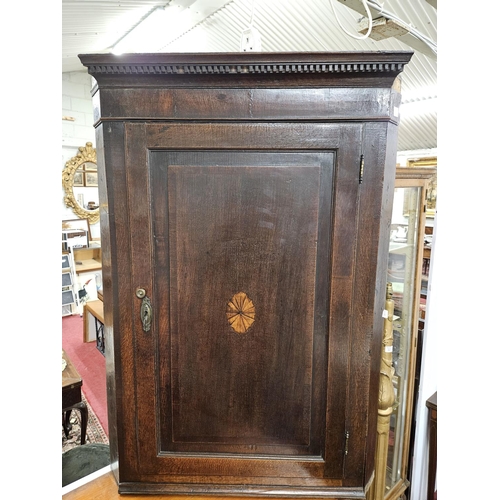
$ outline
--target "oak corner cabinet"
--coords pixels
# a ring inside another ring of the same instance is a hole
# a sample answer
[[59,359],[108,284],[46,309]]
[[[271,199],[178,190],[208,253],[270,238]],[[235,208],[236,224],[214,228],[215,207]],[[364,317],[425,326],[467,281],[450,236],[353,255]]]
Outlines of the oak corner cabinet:
[[381,344],[390,223],[395,177],[400,75],[412,52],[251,53],[80,55],[81,60],[95,80],[93,91],[99,184],[109,423],[112,466],[120,493],[277,497],[364,498],[373,478]]

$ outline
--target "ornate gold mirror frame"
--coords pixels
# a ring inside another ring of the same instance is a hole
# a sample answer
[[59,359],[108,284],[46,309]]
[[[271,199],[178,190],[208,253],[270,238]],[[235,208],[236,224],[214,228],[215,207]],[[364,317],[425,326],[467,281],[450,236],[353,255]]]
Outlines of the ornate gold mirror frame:
[[79,147],[79,152],[77,155],[66,162],[65,167],[62,173],[62,183],[65,191],[65,195],[64,199],[66,206],[72,208],[75,214],[82,219],[88,219],[90,224],[96,223],[99,219],[100,216],[99,209],[93,210],[88,210],[79,205],[74,195],[74,178],[76,170],[88,162],[94,163],[97,167],[96,151],[91,142],[87,142],[85,147]]

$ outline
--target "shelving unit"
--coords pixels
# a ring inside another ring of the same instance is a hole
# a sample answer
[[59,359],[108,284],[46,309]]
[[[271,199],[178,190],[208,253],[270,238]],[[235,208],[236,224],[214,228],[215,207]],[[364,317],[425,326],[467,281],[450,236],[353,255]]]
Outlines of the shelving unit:
[[70,252],[62,252],[62,316],[72,315],[76,306],[76,299],[74,287],[74,269],[72,256]]
[[85,273],[93,271],[99,271],[102,269],[101,256],[101,247],[90,247],[88,248],[75,248],[73,252],[75,261],[75,273],[80,274]]
[[89,235],[87,231],[83,229],[62,229],[62,251],[71,251],[72,248],[87,247],[89,243]]
[[79,302],[78,311],[80,315],[84,315],[84,304],[89,301],[93,301],[98,299],[98,293],[102,286],[102,275],[101,248],[100,247],[76,248],[73,250],[75,274],[75,283],[79,293],[85,288],[85,294]]
[[[68,229],[62,228],[62,235],[63,268],[62,285],[62,315],[83,314],[83,305],[86,300],[96,300],[98,291],[100,290],[102,282],[102,277],[101,250],[100,246],[88,246],[96,243],[94,242],[89,242],[89,231],[79,228],[72,228]],[[84,287],[89,280],[94,282],[87,288]]]

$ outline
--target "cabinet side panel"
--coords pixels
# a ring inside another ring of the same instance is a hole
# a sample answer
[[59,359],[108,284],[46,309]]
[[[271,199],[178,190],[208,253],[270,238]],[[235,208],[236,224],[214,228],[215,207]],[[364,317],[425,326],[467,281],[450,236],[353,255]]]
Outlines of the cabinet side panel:
[[113,253],[111,247],[110,226],[113,222],[109,215],[109,205],[107,183],[107,175],[103,138],[103,126],[97,126],[96,131],[96,149],[98,173],[98,179],[101,243],[102,280],[103,284],[103,304],[104,330],[106,350],[106,377],[107,399],[108,427],[110,450],[112,469],[115,475],[118,475],[118,442],[116,396],[116,374],[115,366],[119,351],[115,350],[113,325],[112,304],[113,298],[112,265],[113,261],[112,257]]
[[[113,207],[114,202],[113,197],[108,197],[108,187],[113,185],[112,169],[111,160],[104,147],[105,140],[103,126],[97,126],[96,131],[96,148],[98,172],[98,184],[100,209],[101,251],[103,290],[103,304],[104,330],[106,350],[106,375],[107,397],[108,425],[109,439],[112,468],[118,479],[119,445],[117,422],[118,415],[117,404],[117,386],[121,384],[119,378],[120,370],[115,368],[120,364],[120,350],[118,345],[115,349],[116,338],[114,333],[113,306],[116,288],[113,282],[113,275],[117,274],[113,267],[116,263],[113,257],[116,253],[114,228]],[[121,136],[123,142],[123,132]]]
[[[356,248],[356,265],[354,279],[353,325],[350,349],[350,379],[348,387],[350,403],[347,416],[347,425],[350,430],[349,453],[346,460],[345,475],[347,485],[357,484],[368,479],[373,469],[374,452],[376,437],[376,423],[378,404],[378,387],[383,320],[382,315],[384,304],[388,247],[388,230],[393,193],[395,166],[395,156],[388,154],[386,144],[388,138],[387,123],[365,124],[363,140],[364,170],[363,182],[360,187],[358,238]],[[363,408],[359,407],[357,402],[368,401],[368,405]],[[370,370],[365,370],[368,363]]]
[[[381,139],[382,143],[379,149],[381,155],[385,154],[381,159],[385,164],[382,187],[378,247],[378,258],[376,268],[376,282],[374,302],[373,320],[374,326],[370,349],[372,353],[370,368],[369,407],[378,409],[379,393],[380,361],[379,354],[382,350],[383,322],[382,313],[385,307],[387,272],[389,250],[390,228],[394,195],[395,178],[397,151],[397,126],[388,122],[383,128]],[[375,465],[375,458],[377,419],[378,412],[371,411],[368,420],[367,447],[364,484],[369,480]],[[383,146],[385,142],[385,150]]]
[[[126,136],[124,123],[116,122],[98,126],[97,158],[105,170],[105,184],[106,193],[100,206],[101,213],[103,288],[103,306],[106,336],[105,341],[108,396],[108,410],[110,425],[110,445],[113,452],[112,461],[118,460],[120,480],[127,480],[137,465],[137,447],[133,430],[135,426],[135,388],[134,345],[132,335],[131,290],[131,240],[129,215],[131,211],[127,194],[126,154],[125,150]],[[106,144],[103,156],[101,141]]]

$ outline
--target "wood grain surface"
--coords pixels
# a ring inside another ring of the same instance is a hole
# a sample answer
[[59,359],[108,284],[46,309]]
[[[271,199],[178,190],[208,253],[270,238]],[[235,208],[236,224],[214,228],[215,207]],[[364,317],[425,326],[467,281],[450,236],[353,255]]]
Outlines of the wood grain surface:
[[[403,51],[329,54],[135,54],[117,58],[109,54],[80,56],[98,85],[93,89],[101,208],[103,287],[111,455],[121,493],[234,495],[341,498],[362,498],[373,472],[384,286],[396,154],[399,94],[392,84],[412,55]],[[140,288],[151,302],[153,319],[149,332],[142,329]]]

